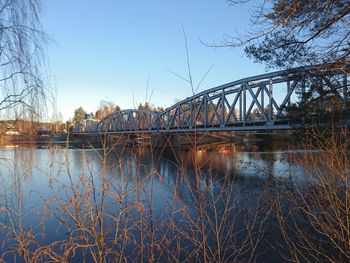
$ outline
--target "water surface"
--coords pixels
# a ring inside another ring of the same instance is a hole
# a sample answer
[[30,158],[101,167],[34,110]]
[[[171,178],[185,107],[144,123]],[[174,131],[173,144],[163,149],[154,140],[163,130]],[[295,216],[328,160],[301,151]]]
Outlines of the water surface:
[[[218,212],[224,210],[227,199],[231,209],[228,218],[224,217],[226,228],[232,223],[233,228],[226,233],[239,232],[248,225],[264,195],[272,196],[280,184],[288,185],[291,179],[305,183],[307,179],[302,168],[293,162],[292,155],[303,154],[304,150],[254,151],[238,149],[234,144],[220,145],[214,149],[202,149],[195,151],[178,151],[171,149],[153,152],[147,147],[120,150],[100,149],[33,148],[15,147],[0,149],[0,201],[2,230],[0,240],[4,245],[0,250],[6,260],[14,260],[12,248],[18,244],[17,230],[32,234],[35,242],[28,247],[34,250],[41,246],[60,242],[64,243],[69,239],[93,243],[94,237],[92,233],[85,233],[77,224],[77,218],[90,229],[95,228],[106,232],[105,245],[121,252],[131,261],[140,258],[134,247],[146,246],[143,257],[149,258],[152,250],[158,259],[167,258],[161,255],[164,248],[151,248],[150,244],[156,240],[172,240],[168,246],[170,251],[176,251],[176,238],[189,251],[196,251],[196,245],[192,238],[179,236],[171,239],[168,231],[172,221],[177,225],[177,231],[198,235],[196,224],[201,216],[201,200],[206,201],[207,224],[208,228],[216,210],[210,205],[216,200],[215,206]],[[260,262],[267,262],[280,259],[278,253],[270,248],[269,244],[276,241],[276,236],[267,231],[254,254],[264,253],[256,259]],[[134,243],[123,244],[122,240],[126,234],[115,234],[114,230],[118,227],[129,229]],[[92,261],[91,254],[84,255],[79,251],[70,259],[81,260],[83,256]],[[178,257],[184,259],[190,254],[195,258],[201,256],[201,252],[186,252]],[[245,241],[244,232],[235,236],[236,245]],[[222,256],[234,260],[226,255],[234,252],[235,248],[229,247]],[[215,242],[208,238],[208,247],[215,247]],[[54,246],[58,254],[65,249],[59,246]],[[249,253],[238,255],[236,259],[244,259]],[[95,211],[100,212],[103,206],[103,216],[98,216]],[[104,259],[111,260],[117,256],[111,255]],[[14,229],[5,229],[6,226],[14,226]],[[104,224],[99,226],[101,218]],[[133,223],[142,220],[142,224]],[[118,237],[120,241],[112,243]],[[17,260],[24,260],[20,255]],[[117,221],[118,216],[124,220]],[[276,227],[272,224],[270,230]]]

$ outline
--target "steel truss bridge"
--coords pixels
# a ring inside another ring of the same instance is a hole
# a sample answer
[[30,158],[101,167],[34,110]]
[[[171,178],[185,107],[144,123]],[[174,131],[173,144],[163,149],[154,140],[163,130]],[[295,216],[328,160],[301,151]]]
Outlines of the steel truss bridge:
[[157,133],[225,131],[248,131],[271,130],[292,129],[297,127],[290,122],[286,109],[294,104],[303,105],[316,105],[322,110],[330,111],[335,107],[346,110],[349,103],[349,68],[338,68],[331,65],[319,65],[291,69],[245,78],[206,90],[180,101],[162,112],[132,109],[118,111],[110,114],[98,122],[78,124],[73,127],[73,133],[122,133]]

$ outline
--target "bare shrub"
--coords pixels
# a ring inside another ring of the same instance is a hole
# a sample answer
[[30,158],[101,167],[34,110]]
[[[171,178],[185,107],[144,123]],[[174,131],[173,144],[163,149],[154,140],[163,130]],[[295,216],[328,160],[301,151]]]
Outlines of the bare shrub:
[[308,177],[303,185],[294,181],[291,188],[284,188],[284,193],[279,195],[276,209],[277,213],[277,219],[282,235],[284,241],[283,245],[278,246],[281,250],[284,257],[290,261],[297,262],[346,262],[350,261],[350,208],[349,173],[350,169],[349,154],[349,145],[348,131],[346,129],[339,131],[314,131],[307,145],[307,149],[319,149],[316,151],[308,151],[302,155],[295,155],[294,161],[303,166]]

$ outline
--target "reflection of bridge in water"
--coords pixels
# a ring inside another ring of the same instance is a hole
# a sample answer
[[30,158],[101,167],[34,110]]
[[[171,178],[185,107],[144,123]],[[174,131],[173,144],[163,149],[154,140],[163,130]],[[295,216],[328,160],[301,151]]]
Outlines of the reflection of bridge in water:
[[286,109],[294,104],[305,105],[316,105],[321,110],[327,111],[334,107],[340,107],[345,111],[349,102],[348,80],[349,74],[348,68],[336,68],[332,65],[321,65],[304,67],[264,74],[239,80],[206,90],[181,101],[161,112],[131,109],[112,113],[97,123],[91,123],[87,125],[75,125],[72,133],[126,133],[191,132],[196,131],[200,132],[215,131],[248,131],[292,129],[298,127],[293,125]]

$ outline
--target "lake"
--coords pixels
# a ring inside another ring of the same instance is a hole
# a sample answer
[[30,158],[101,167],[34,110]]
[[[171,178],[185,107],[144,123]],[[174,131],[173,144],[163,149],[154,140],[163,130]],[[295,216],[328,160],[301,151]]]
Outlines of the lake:
[[[283,261],[283,249],[278,248],[283,239],[274,211],[275,197],[280,193],[296,185],[302,187],[312,181],[296,158],[310,152],[300,147],[292,150],[289,144],[274,150],[266,145],[267,151],[263,151],[264,146],[254,147],[252,143],[238,145],[230,143],[197,149],[181,150],[169,147],[155,149],[147,146],[130,148],[106,148],[84,149],[58,146],[30,147],[11,145],[0,150],[0,227],[1,255],[4,260],[21,262],[27,260],[50,261],[80,261],[84,259],[88,262],[183,261],[219,261],[226,262],[239,261],[276,262]],[[289,201],[282,199],[281,204],[285,205]]]

